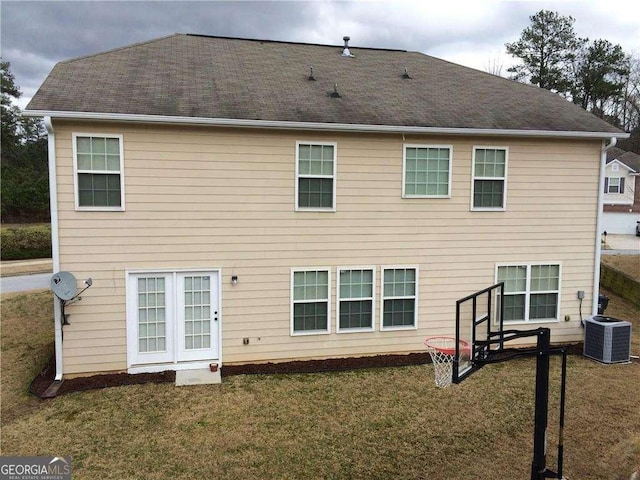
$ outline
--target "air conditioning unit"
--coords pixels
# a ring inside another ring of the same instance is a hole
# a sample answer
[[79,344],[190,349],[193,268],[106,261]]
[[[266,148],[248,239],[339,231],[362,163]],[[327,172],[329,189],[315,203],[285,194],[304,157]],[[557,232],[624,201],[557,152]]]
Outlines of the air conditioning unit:
[[600,315],[596,315],[585,319],[585,324],[584,355],[591,358],[604,363],[621,363],[630,361],[631,335],[632,326],[630,322]]

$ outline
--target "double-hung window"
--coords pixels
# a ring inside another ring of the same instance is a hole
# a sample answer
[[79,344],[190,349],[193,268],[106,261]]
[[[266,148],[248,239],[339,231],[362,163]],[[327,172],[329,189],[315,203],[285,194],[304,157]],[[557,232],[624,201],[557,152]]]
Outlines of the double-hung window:
[[472,210],[506,210],[506,205],[507,164],[508,150],[506,147],[474,147],[473,156]]
[[560,278],[561,274],[560,263],[544,264],[497,265],[496,280],[505,284],[504,305],[504,322],[521,322],[548,321],[557,320],[559,316]]
[[330,308],[329,304],[330,292],[330,269],[293,269],[291,280],[292,301],[291,322],[291,335],[302,334],[330,333]]
[[338,317],[337,332],[374,331],[374,312],[375,270],[372,266],[365,268],[339,268],[337,273],[338,281],[337,289],[338,299],[337,304]]
[[382,320],[381,330],[417,328],[417,267],[382,267]]
[[122,135],[73,134],[74,163],[75,175],[74,181],[76,209],[81,210],[124,210],[123,148]]
[[405,145],[403,159],[403,198],[449,198],[451,191],[451,158],[452,146]]
[[316,142],[312,143],[296,142],[296,210],[331,211],[335,211],[336,203],[336,153],[337,147],[336,143]]
[[604,193],[611,194],[624,194],[624,178],[618,177],[605,177],[605,189]]

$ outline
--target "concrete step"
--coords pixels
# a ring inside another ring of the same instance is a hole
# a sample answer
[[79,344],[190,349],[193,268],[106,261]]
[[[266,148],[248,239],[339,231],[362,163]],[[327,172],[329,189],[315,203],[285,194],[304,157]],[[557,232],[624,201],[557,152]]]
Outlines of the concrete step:
[[213,372],[208,369],[180,370],[176,371],[175,385],[178,386],[212,384],[221,384],[221,377],[220,370]]

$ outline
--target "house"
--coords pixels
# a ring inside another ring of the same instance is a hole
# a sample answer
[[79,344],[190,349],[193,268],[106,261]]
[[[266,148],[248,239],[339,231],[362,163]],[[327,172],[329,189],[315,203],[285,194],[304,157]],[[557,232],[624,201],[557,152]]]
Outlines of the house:
[[607,153],[607,159],[604,190],[603,223],[602,229],[609,234],[635,234],[636,221],[640,221],[640,155],[633,152],[627,152],[616,147],[612,147]]
[[580,341],[583,335],[580,318],[595,312],[598,294],[600,221],[606,150],[626,134],[550,92],[454,64],[416,52],[179,34],[56,64],[26,109],[28,115],[44,117],[49,133],[54,269],[72,272],[79,281],[91,276],[93,284],[80,301],[66,307],[69,323],[63,327],[56,302],[56,377],[115,371],[198,370],[207,366],[424,352],[423,338],[436,334],[454,335],[455,300],[500,281],[506,281],[505,318],[513,328],[551,327],[553,342]]

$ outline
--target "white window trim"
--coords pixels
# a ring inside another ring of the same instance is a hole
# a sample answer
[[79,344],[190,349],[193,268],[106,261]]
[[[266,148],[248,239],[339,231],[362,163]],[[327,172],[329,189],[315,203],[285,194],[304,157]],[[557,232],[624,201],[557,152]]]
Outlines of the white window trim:
[[[486,146],[481,145],[473,147],[472,162],[471,187],[470,204],[470,211],[506,211],[507,207],[507,198],[508,186],[507,181],[508,177],[509,147],[503,146]],[[504,177],[475,177],[476,157],[476,151],[486,149],[505,150],[505,166]],[[474,198],[475,180],[502,180],[504,185],[503,192],[503,203],[502,207],[474,207]]]
[[[125,200],[124,161],[123,134],[90,133],[74,132],[72,136],[73,168],[74,196],[75,211],[125,211]],[[86,137],[115,138],[119,140],[120,168],[118,172],[107,170],[78,170],[77,145],[77,137]],[[79,194],[78,173],[107,174],[120,174],[121,205],[118,207],[79,206]]]
[[[402,198],[409,199],[419,199],[430,198],[434,199],[443,198],[451,198],[452,165],[453,149],[453,145],[441,145],[419,144],[403,144],[403,156],[402,179]],[[449,150],[449,157],[448,187],[447,195],[410,195],[406,193],[406,154],[407,148],[420,148],[443,149],[445,148]]]
[[[222,269],[218,267],[207,268],[201,267],[197,268],[139,269],[125,269],[126,314],[127,360],[128,373],[147,373],[164,371],[168,369],[173,370],[186,370],[198,368],[208,368],[210,361],[177,361],[177,347],[172,358],[169,362],[162,361],[157,364],[147,364],[139,362],[137,350],[138,341],[137,332],[137,313],[134,300],[137,296],[137,291],[135,278],[140,275],[154,276],[154,275],[170,277],[173,288],[175,289],[178,274],[192,273],[196,274],[207,273],[217,273],[218,279],[217,286],[218,290],[217,355],[216,363],[222,367],[222,331],[223,311],[222,288]],[[177,318],[177,302],[170,298],[165,291],[165,297],[171,304],[171,312],[167,312],[173,319]],[[174,319],[172,333],[177,335],[178,323]]]
[[[337,267],[336,278],[336,333],[350,333],[373,332],[375,331],[376,295],[376,266],[353,266],[351,267]],[[344,271],[351,271],[354,270],[372,270],[372,296],[352,299],[343,299],[340,296],[340,274]],[[345,301],[354,300],[358,301],[363,300],[371,300],[372,308],[372,322],[370,328],[340,328],[340,302],[343,300]]]
[[[561,298],[562,276],[562,263],[558,261],[539,261],[537,262],[524,262],[502,263],[495,265],[495,283],[498,283],[498,271],[499,267],[506,267],[517,266],[526,267],[526,291],[520,292],[509,292],[509,294],[525,294],[525,320],[504,321],[504,325],[513,325],[555,323],[559,323],[562,317],[561,312]],[[533,293],[537,294],[552,293],[557,293],[558,297],[557,312],[557,318],[553,319],[537,319],[533,320],[529,319],[530,309],[530,295]],[[541,291],[531,292],[531,267],[538,265],[556,265],[559,267],[558,276],[558,290]]]
[[[418,265],[388,265],[381,267],[380,286],[380,313],[379,318],[380,331],[390,331],[413,330],[418,330],[418,326],[419,288],[419,269]],[[392,270],[396,269],[415,269],[415,296],[396,296],[386,297],[384,294],[384,274],[386,270]],[[414,299],[414,325],[410,326],[396,326],[384,327],[384,301],[387,299]]]
[[[331,334],[331,298],[332,294],[331,271],[331,267],[297,267],[291,268],[290,279],[290,336],[297,336],[320,335]],[[302,331],[298,332],[294,331],[294,303],[315,303],[325,300],[312,299],[314,300],[304,300],[294,301],[294,274],[297,272],[307,272],[309,271],[326,271],[328,274],[327,280],[328,284],[328,289],[326,302],[327,304],[327,328],[324,330]]]
[[[337,160],[338,156],[337,151],[337,142],[307,141],[296,141],[295,154],[295,211],[308,212],[316,211],[317,212],[336,212],[336,201],[337,179]],[[300,176],[299,171],[299,153],[300,145],[310,145],[333,146],[334,157],[333,160],[333,173],[331,176],[325,175],[303,175],[302,178],[333,178],[333,191],[332,206],[331,208],[309,207],[299,207],[299,180]]]

